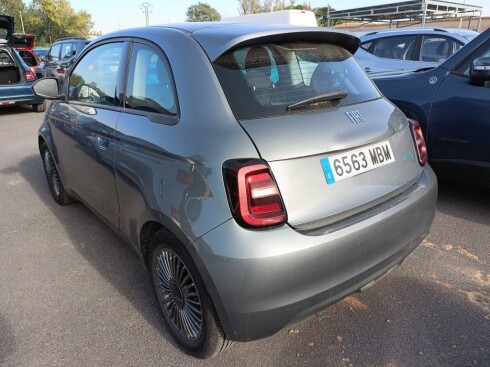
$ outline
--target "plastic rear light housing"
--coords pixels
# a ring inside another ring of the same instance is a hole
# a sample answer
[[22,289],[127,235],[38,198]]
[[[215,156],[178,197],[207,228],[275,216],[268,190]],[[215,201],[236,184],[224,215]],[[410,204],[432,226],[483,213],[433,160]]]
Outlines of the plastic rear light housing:
[[427,149],[425,141],[420,124],[418,121],[412,119],[408,119],[410,124],[418,156],[419,163],[423,166],[427,163],[428,158]]
[[266,228],[283,225],[286,222],[287,216],[280,192],[270,169],[263,161],[255,159],[247,160],[233,160],[225,162],[223,166],[223,172],[225,184],[231,211],[236,221],[242,226],[246,228]]
[[24,76],[25,76],[25,80],[29,82],[37,80],[36,79],[36,78],[34,74],[31,70],[26,70]]

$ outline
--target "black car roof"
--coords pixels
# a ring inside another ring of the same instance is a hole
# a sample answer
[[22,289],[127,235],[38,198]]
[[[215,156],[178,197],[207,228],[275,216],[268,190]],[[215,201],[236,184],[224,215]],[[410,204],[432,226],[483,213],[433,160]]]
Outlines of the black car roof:
[[347,32],[317,27],[298,26],[279,24],[252,24],[217,22],[187,22],[185,23],[172,24],[132,29],[128,31],[117,31],[100,38],[108,38],[116,36],[127,36],[144,33],[152,30],[173,28],[182,31],[188,34],[199,42],[212,61],[214,61],[225,52],[231,49],[259,43],[303,41],[314,41],[331,43],[339,45],[345,48],[353,55],[359,46],[359,39],[351,33]]

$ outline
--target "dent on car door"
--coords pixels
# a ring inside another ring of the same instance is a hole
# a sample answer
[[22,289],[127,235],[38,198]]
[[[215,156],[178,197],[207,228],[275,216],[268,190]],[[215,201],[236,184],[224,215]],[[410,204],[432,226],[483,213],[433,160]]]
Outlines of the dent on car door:
[[435,161],[451,162],[456,164],[481,165],[482,163],[488,167],[490,160],[490,120],[488,116],[490,101],[490,87],[480,84],[470,83],[470,66],[474,59],[483,56],[490,56],[490,40],[485,46],[467,58],[465,62],[447,76],[442,82],[435,95],[430,116],[428,138],[430,158]]
[[118,217],[119,211],[114,172],[114,147],[115,129],[120,113],[118,90],[121,86],[123,81],[122,72],[126,51],[126,42],[112,42],[96,46],[89,51],[75,66],[69,77],[67,100],[68,110],[71,117],[68,130],[63,132],[64,144],[58,143],[56,148],[63,150],[60,154],[64,162],[65,169],[70,177],[71,188],[83,202],[97,212],[110,223],[117,227],[119,223]]

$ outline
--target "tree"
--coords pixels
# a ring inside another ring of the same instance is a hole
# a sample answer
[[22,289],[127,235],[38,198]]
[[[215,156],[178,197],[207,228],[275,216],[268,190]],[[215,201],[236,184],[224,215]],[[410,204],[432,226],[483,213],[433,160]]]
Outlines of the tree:
[[212,7],[208,4],[199,2],[199,3],[195,5],[191,5],[188,9],[186,13],[187,17],[186,21],[191,22],[198,22],[217,21],[221,20],[221,15]]
[[15,28],[14,32],[22,32],[22,28],[21,23],[19,19],[20,17],[20,13],[24,11],[25,6],[22,0],[1,0],[0,5],[0,14],[4,14],[9,15],[15,17],[14,24]]
[[303,3],[303,5],[295,5],[296,0],[290,0],[288,5],[285,4],[285,0],[264,0],[262,5],[260,0],[238,0],[239,6],[239,11],[240,15],[261,13],[274,11],[287,10],[291,10],[295,9],[300,10],[312,10],[310,3]]
[[93,22],[90,14],[85,11],[75,12],[68,0],[33,0],[29,5],[25,14],[24,20],[26,32],[36,34],[36,44],[49,44],[62,37],[87,36],[93,26]]
[[260,4],[260,0],[238,0],[240,7],[239,6],[239,11],[240,15],[252,14],[264,12],[264,8]]
[[[327,16],[328,12],[333,12],[337,10],[331,7],[322,7],[320,8],[315,8],[314,11],[318,23],[320,27],[327,27],[328,25],[328,21]],[[343,23],[346,21],[340,20],[332,20],[330,25],[331,27],[337,24]]]

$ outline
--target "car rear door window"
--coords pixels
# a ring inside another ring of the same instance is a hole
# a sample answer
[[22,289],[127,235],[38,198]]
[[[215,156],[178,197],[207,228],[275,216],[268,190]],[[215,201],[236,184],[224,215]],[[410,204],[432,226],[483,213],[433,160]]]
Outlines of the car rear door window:
[[446,37],[440,36],[423,36],[420,60],[428,62],[440,62],[444,61],[461,48],[462,44],[452,39]]
[[128,77],[128,85],[127,89],[125,107],[131,109],[175,116],[178,112],[177,105],[177,100],[171,72],[167,61],[163,54],[151,47],[140,43],[134,43]]
[[367,51],[378,57],[383,58],[389,59],[404,60],[413,60],[413,54],[415,47],[417,37],[414,35],[407,36],[397,36],[382,38],[372,42]]
[[75,67],[70,76],[69,85],[69,93],[68,100],[92,104],[97,104],[111,106],[115,106],[119,104],[116,93],[119,70],[122,62],[124,44],[123,42],[104,44],[89,51],[80,61]]
[[417,36],[412,36],[398,36],[386,37],[368,41],[362,43],[361,48],[373,55],[384,59],[405,60],[413,60]]

